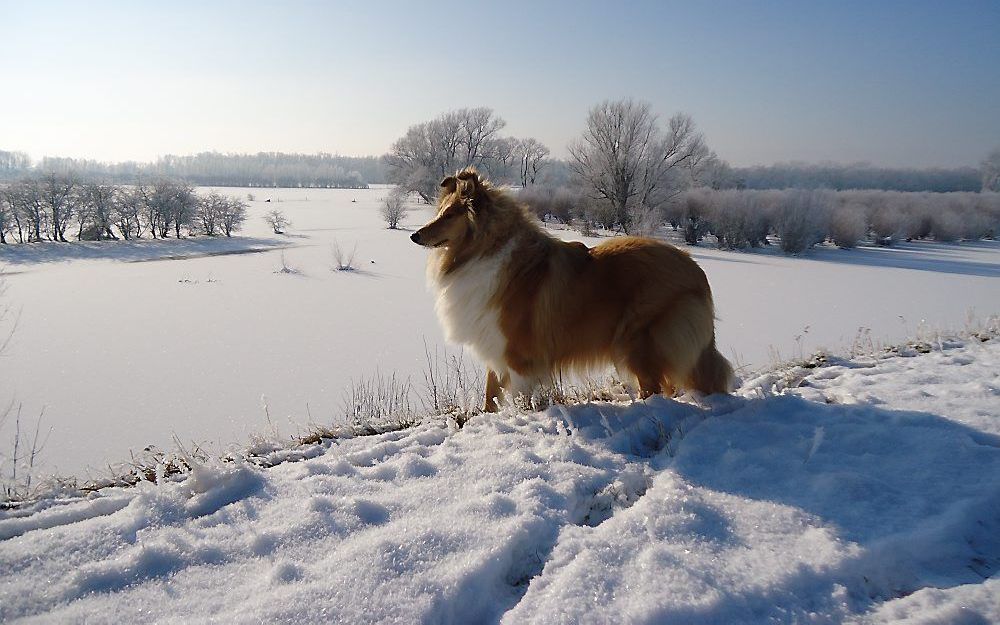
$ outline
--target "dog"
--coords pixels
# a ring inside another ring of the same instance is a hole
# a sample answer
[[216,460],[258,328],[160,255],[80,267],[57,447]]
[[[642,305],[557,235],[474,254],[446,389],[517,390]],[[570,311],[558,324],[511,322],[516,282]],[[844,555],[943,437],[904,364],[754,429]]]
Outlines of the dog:
[[503,400],[530,393],[564,371],[583,371],[610,364],[633,377],[641,398],[690,388],[706,394],[730,392],[734,370],[716,348],[712,294],[705,273],[686,252],[651,238],[617,237],[590,248],[580,242],[564,242],[549,235],[511,193],[492,184],[471,167],[442,180],[436,217],[410,236],[413,242],[432,249],[428,262],[428,280],[437,296],[436,310],[449,341],[466,345],[488,367],[483,410],[496,412]]

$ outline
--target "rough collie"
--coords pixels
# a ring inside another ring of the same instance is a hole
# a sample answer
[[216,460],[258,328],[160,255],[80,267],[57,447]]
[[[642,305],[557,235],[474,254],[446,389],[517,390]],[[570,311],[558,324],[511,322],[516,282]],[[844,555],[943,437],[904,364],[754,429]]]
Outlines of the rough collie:
[[548,235],[511,194],[481,178],[474,168],[443,179],[437,216],[410,237],[416,243],[432,249],[427,274],[437,294],[436,309],[449,341],[466,345],[488,366],[484,410],[496,411],[502,399],[530,393],[537,385],[551,383],[560,372],[585,370],[609,364],[634,376],[641,397],[686,388],[708,393],[729,392],[733,371],[728,361],[716,350],[712,294],[705,274],[686,252],[653,239],[632,237],[613,238],[590,249],[580,242],[567,243]]

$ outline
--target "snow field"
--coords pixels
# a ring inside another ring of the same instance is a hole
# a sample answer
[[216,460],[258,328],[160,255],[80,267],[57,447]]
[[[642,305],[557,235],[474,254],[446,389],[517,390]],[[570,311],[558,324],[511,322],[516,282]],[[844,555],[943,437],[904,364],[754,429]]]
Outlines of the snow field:
[[432,419],[406,431],[328,442],[311,457],[266,469],[207,463],[189,476],[127,489],[107,489],[85,500],[43,501],[28,509],[0,512],[0,620],[51,622],[276,622],[571,623],[940,622],[998,622],[1000,615],[996,578],[1000,553],[1000,340],[940,342],[930,354],[910,353],[877,359],[837,360],[815,368],[788,368],[746,381],[738,396],[679,402],[657,397],[644,402],[556,406],[532,415],[513,410],[471,418],[461,430],[447,418]]

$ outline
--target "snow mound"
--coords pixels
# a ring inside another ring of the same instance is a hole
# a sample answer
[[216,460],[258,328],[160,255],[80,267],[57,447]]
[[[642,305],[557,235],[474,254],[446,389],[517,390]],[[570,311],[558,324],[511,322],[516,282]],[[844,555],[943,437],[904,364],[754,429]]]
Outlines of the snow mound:
[[533,415],[514,411],[471,418],[461,430],[443,418],[407,430],[332,442],[322,453],[268,469],[229,464],[199,466],[186,480],[107,490],[83,500],[52,501],[35,512],[0,511],[0,620],[116,622],[259,622],[590,623],[911,622],[915,623],[1000,622],[1000,341],[945,344],[927,354],[830,363],[769,374],[748,382],[737,397],[710,397],[694,404],[658,398],[636,403],[557,406]]

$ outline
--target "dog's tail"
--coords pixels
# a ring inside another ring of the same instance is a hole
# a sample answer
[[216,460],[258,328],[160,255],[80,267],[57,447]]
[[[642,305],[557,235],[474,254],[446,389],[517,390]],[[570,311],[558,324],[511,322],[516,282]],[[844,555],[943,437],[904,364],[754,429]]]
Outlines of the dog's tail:
[[732,366],[726,358],[722,356],[716,348],[714,335],[711,342],[703,349],[695,366],[690,375],[691,379],[691,387],[706,394],[717,393],[727,393],[732,391],[734,374]]

